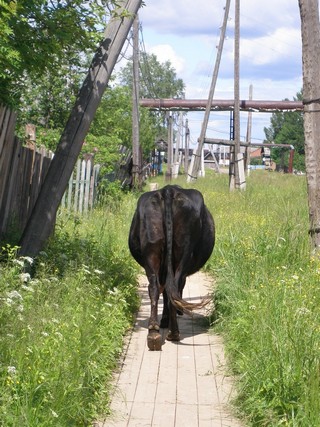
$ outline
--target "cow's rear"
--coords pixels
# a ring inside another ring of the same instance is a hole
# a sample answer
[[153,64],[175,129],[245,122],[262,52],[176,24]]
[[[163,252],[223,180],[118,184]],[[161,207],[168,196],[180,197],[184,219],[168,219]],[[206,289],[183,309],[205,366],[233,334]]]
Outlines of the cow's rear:
[[[211,215],[204,203],[201,193],[193,189],[183,189],[177,186],[167,186],[160,190],[144,193],[140,198],[132,221],[129,238],[129,248],[136,261],[145,269],[149,282],[149,294],[151,302],[151,312],[149,323],[148,345],[150,349],[161,349],[161,337],[159,333],[160,327],[170,327],[167,339],[176,341],[180,339],[176,315],[177,310],[188,313],[204,304],[193,304],[186,301],[181,297],[187,276],[196,272],[202,267],[211,255],[214,245],[214,223]],[[164,307],[160,326],[158,320],[158,300],[161,292],[163,291]]]

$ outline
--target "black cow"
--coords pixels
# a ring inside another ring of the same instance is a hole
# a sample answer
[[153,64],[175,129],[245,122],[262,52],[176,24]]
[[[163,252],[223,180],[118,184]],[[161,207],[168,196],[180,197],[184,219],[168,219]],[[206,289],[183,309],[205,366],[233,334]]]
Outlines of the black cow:
[[[184,189],[175,185],[169,185],[159,190],[145,193],[139,198],[136,211],[132,221],[129,237],[129,247],[132,255],[139,264],[145,269],[149,282],[148,290],[151,302],[151,313],[149,321],[148,346],[150,350],[161,350],[161,336],[158,329],[169,327],[167,340],[179,341],[180,337],[176,315],[178,312],[190,314],[192,310],[203,307],[204,303],[192,304],[182,299],[182,292],[186,281],[186,277],[198,271],[205,263],[211,255],[215,243],[214,221],[204,202],[202,194],[194,189]],[[161,292],[163,292],[163,311],[160,326],[158,320],[158,300]]]

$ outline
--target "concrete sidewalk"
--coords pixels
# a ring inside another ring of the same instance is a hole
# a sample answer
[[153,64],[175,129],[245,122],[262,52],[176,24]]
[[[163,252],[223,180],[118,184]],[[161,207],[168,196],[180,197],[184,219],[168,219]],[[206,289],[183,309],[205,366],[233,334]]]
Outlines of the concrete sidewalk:
[[[204,312],[196,314],[191,318],[185,315],[179,318],[179,326],[182,340],[178,343],[164,341],[167,330],[163,330],[163,342],[162,351],[149,351],[147,347],[147,328],[150,305],[147,288],[147,279],[143,276],[141,284],[142,302],[134,330],[128,340],[128,345],[119,374],[115,379],[115,388],[111,406],[112,416],[96,426],[101,427],[242,427],[241,423],[232,416],[229,404],[233,391],[231,378],[225,372],[225,361],[221,337],[208,332],[208,324],[204,316]],[[211,290],[210,280],[202,273],[198,273],[188,278],[184,293],[184,299],[194,302],[199,301],[201,296],[206,296]],[[159,310],[159,316],[162,310],[162,303]]]

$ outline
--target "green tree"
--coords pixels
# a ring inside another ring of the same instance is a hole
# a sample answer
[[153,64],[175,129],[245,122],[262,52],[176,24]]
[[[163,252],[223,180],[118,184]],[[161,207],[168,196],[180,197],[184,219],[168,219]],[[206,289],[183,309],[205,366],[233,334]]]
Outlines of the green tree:
[[[175,70],[169,60],[162,63],[159,62],[156,56],[157,55],[144,53],[144,54],[140,56],[139,66],[140,76],[140,98],[180,98],[184,96],[185,85],[182,79],[178,78]],[[122,84],[132,88],[132,62],[129,61],[125,67],[120,71],[120,80]]]
[[95,47],[102,29],[107,9],[114,1],[97,0],[89,2],[82,0],[76,0],[71,2],[67,0],[0,0],[0,103],[14,107],[18,107],[21,94],[25,86],[25,82],[29,78],[36,80],[48,70],[58,70],[64,62],[71,66],[78,66],[81,55],[86,49]]
[[[298,170],[305,171],[305,164],[304,159],[305,155],[304,148],[304,139],[303,116],[302,112],[298,111],[286,112],[282,112],[278,111],[273,113],[271,117],[271,123],[270,127],[264,129],[267,142],[271,143],[292,145],[295,149],[294,156],[293,167]],[[282,167],[287,166],[288,164],[288,149],[279,147],[272,148],[272,157],[274,161]],[[293,100],[302,100],[302,94],[300,91]]]
[[[182,79],[178,78],[175,70],[169,60],[162,63],[158,61],[156,55],[144,53],[140,55],[139,66],[139,92],[140,98],[180,98],[184,97],[185,84]],[[164,111],[156,112],[149,111],[141,107],[140,114],[141,121],[140,124],[141,135],[146,137],[141,139],[141,145],[145,152],[155,149],[154,144],[155,140],[162,139],[167,140],[166,120],[167,115]],[[132,62],[129,61],[126,66],[121,69],[119,76],[121,84],[128,87],[131,93],[133,84]],[[149,123],[150,120],[153,125],[153,135],[145,136],[150,132],[150,128],[144,126],[144,123]],[[144,116],[145,120],[141,120]]]
[[[102,100],[91,126],[90,131],[82,148],[82,152],[94,154],[96,162],[102,165],[104,173],[109,172],[114,169],[114,164],[119,161],[119,147],[124,146],[131,150],[132,146],[132,109],[131,92],[127,86],[122,86],[116,85],[113,87],[109,87]],[[150,114],[148,110],[143,109],[140,115],[140,140],[145,158],[154,147],[154,142],[158,133],[158,125],[154,116]]]
[[24,128],[26,123],[31,123],[35,125],[37,129],[37,143],[45,146],[53,151],[55,150],[58,140],[67,120],[79,89],[83,74],[84,65],[76,67],[71,66],[67,63],[62,63],[58,69],[54,70],[44,70],[43,74],[36,79],[26,78],[24,90],[21,96],[18,118],[18,135],[23,138],[24,136]]

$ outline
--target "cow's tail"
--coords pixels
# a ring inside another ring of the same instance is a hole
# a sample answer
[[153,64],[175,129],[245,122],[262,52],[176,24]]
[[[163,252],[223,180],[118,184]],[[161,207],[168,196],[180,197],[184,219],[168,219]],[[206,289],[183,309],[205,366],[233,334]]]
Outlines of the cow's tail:
[[184,300],[179,294],[178,285],[175,280],[174,276],[172,260],[173,258],[173,218],[172,209],[174,194],[174,190],[170,187],[164,189],[164,193],[163,195],[164,199],[165,221],[166,236],[167,248],[167,268],[166,289],[167,295],[170,301],[175,307],[178,310],[186,314],[192,315],[192,311],[195,310],[200,309],[207,305],[211,300],[209,297],[202,299],[202,301],[198,303],[191,303]]

